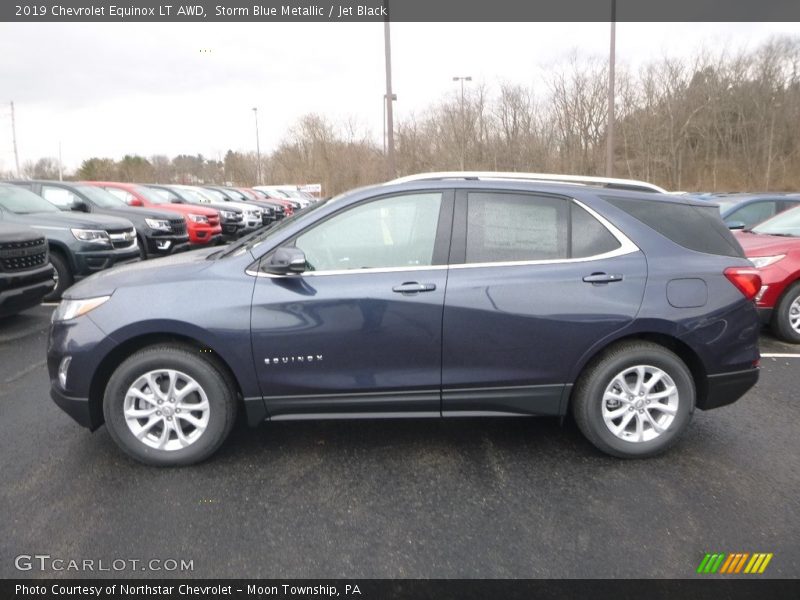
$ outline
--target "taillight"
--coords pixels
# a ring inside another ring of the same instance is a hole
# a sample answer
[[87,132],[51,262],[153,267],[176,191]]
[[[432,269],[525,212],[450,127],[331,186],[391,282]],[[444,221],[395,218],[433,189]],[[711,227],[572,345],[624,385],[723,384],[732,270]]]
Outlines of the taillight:
[[749,267],[732,267],[725,269],[724,274],[731,283],[749,300],[754,299],[761,287],[762,283],[759,273],[756,269]]

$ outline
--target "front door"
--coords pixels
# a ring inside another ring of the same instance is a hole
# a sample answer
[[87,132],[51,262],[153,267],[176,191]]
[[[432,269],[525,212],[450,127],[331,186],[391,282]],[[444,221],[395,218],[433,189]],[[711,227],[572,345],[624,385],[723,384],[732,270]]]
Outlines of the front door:
[[442,316],[447,275],[446,264],[452,214],[452,193],[438,191],[401,194],[362,202],[309,227],[287,244],[305,251],[308,271],[300,275],[271,276],[260,269],[253,297],[251,322],[254,359],[263,396],[271,418],[296,418],[306,416],[371,414],[420,416],[440,413]]

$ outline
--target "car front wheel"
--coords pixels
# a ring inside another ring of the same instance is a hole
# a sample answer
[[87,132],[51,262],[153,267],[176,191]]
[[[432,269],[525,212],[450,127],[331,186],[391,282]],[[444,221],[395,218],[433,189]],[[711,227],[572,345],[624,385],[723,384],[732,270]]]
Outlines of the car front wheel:
[[132,355],[121,364],[112,375],[106,389],[103,405],[105,420],[112,438],[127,454],[144,463],[159,466],[189,465],[204,460],[216,451],[228,435],[235,420],[236,396],[228,379],[217,365],[199,355],[199,351],[187,347],[166,345],[146,348]]
[[631,342],[621,344],[607,352],[591,365],[580,378],[573,394],[572,409],[576,421],[583,434],[600,450],[611,455],[624,458],[644,458],[663,452],[675,443],[688,426],[695,407],[695,388],[691,373],[683,361],[664,347],[648,342]]

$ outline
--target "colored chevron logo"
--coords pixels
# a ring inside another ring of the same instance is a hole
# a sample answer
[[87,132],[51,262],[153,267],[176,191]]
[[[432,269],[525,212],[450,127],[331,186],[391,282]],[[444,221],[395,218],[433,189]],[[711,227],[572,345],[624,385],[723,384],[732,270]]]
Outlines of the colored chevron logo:
[[773,553],[706,553],[698,567],[696,573],[701,574],[763,574],[769,563],[773,557]]

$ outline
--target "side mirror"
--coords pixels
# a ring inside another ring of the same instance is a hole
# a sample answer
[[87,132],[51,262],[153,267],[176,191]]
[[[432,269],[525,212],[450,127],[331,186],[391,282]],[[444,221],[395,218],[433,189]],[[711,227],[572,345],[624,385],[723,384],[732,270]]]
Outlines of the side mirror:
[[128,202],[129,206],[139,207],[143,207],[144,205],[142,201],[140,199],[136,198],[131,198]]
[[303,251],[297,248],[291,247],[282,247],[277,249],[261,268],[266,272],[281,275],[303,273],[306,269],[306,257]]
[[729,229],[736,230],[740,230],[745,228],[745,223],[740,221],[727,221],[726,224]]
[[71,210],[86,213],[90,212],[89,208],[86,202],[81,200],[76,200],[73,204]]

